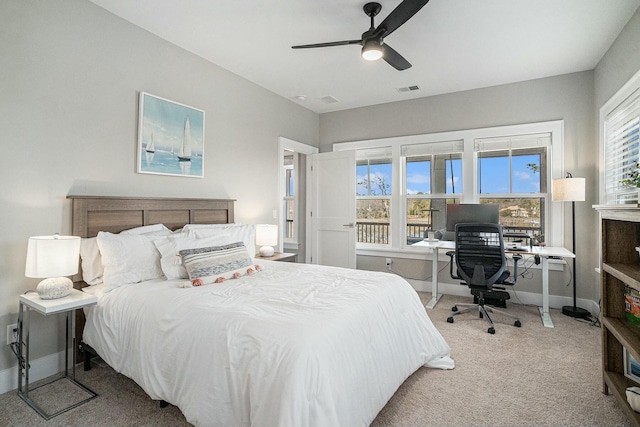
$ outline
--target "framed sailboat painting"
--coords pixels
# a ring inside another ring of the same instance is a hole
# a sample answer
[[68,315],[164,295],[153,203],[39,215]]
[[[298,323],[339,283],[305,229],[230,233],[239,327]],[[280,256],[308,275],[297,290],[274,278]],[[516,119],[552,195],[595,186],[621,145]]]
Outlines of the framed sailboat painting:
[[137,173],[143,173],[202,178],[204,174],[204,149],[205,111],[140,91],[138,133],[138,156]]

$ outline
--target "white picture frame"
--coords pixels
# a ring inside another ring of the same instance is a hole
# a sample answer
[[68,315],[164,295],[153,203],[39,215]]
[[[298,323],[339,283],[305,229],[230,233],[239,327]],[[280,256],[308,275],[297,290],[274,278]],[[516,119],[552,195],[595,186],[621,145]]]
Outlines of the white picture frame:
[[624,375],[634,381],[638,384],[640,384],[640,362],[636,360],[633,357],[625,347],[623,354],[624,368]]
[[137,173],[146,174],[165,175],[198,178],[204,178],[204,158],[205,114],[203,110],[140,91],[139,104]]

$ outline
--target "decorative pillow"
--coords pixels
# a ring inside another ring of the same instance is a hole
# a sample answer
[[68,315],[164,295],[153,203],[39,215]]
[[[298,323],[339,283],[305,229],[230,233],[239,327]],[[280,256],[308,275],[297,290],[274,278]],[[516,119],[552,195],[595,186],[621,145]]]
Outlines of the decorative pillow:
[[90,285],[97,285],[102,283],[103,270],[101,254],[97,242],[97,237],[85,238],[81,239],[80,251],[82,274],[83,280]]
[[201,238],[210,237],[221,234],[229,234],[232,242],[243,242],[251,257],[254,257],[256,253],[255,240],[255,224],[212,224],[206,227],[199,225],[200,227],[193,227],[198,225],[189,224],[184,226],[184,231],[189,232],[189,237],[196,238]]
[[254,265],[252,257],[250,256],[242,242],[237,242],[230,244],[221,246],[182,250],[179,252],[189,277],[191,286],[201,286],[205,284],[216,283],[220,283],[227,279],[238,278],[247,274],[252,274],[256,271],[262,270],[262,266]]
[[184,249],[191,249],[215,246],[226,244],[233,243],[229,234],[222,234],[211,237],[199,239],[192,238],[188,238],[186,233],[174,234],[173,235],[159,238],[154,240],[154,244],[160,253],[161,257],[160,261],[162,270],[167,279],[184,279],[188,278],[188,274],[181,260],[179,252]]
[[133,234],[118,235],[106,232],[98,232],[97,241],[101,253],[104,270],[103,280],[105,284],[105,293],[122,285],[164,277],[160,265],[160,254],[152,241],[158,236],[146,234],[139,235]]

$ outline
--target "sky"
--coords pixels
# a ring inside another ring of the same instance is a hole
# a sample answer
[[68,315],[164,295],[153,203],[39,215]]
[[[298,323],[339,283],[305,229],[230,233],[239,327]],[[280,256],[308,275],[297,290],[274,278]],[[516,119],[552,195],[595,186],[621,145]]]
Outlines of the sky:
[[[479,182],[480,192],[484,194],[533,193],[540,193],[540,179],[539,172],[534,172],[526,165],[532,163],[540,166],[540,155],[534,154],[530,155],[512,156],[511,189],[509,191],[509,160],[508,156],[481,158],[478,166],[480,178]],[[430,162],[425,161],[407,162],[406,194],[431,194]],[[453,185],[457,194],[462,193],[462,160],[456,159],[451,162],[446,160],[446,194],[453,194]],[[382,178],[386,184],[392,185],[392,178],[391,163],[387,164],[373,164],[368,167],[372,177]],[[367,176],[367,165],[361,165],[356,168],[357,182],[361,183]],[[366,195],[367,191],[365,186],[358,184],[356,192],[360,195]],[[382,193],[372,186],[372,195],[379,195]],[[451,163],[453,163],[453,179],[451,179]]]

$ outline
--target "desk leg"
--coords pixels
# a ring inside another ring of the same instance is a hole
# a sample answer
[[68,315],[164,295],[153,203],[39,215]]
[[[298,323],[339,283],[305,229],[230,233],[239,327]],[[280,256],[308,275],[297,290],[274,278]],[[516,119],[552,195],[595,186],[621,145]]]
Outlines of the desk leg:
[[426,308],[433,309],[442,295],[438,293],[438,256],[439,252],[437,247],[434,247],[432,255],[433,255],[432,266],[432,296],[431,300],[427,303]]
[[554,326],[550,316],[549,309],[549,272],[548,257],[542,257],[542,307],[539,307],[539,310],[544,327],[554,328]]

